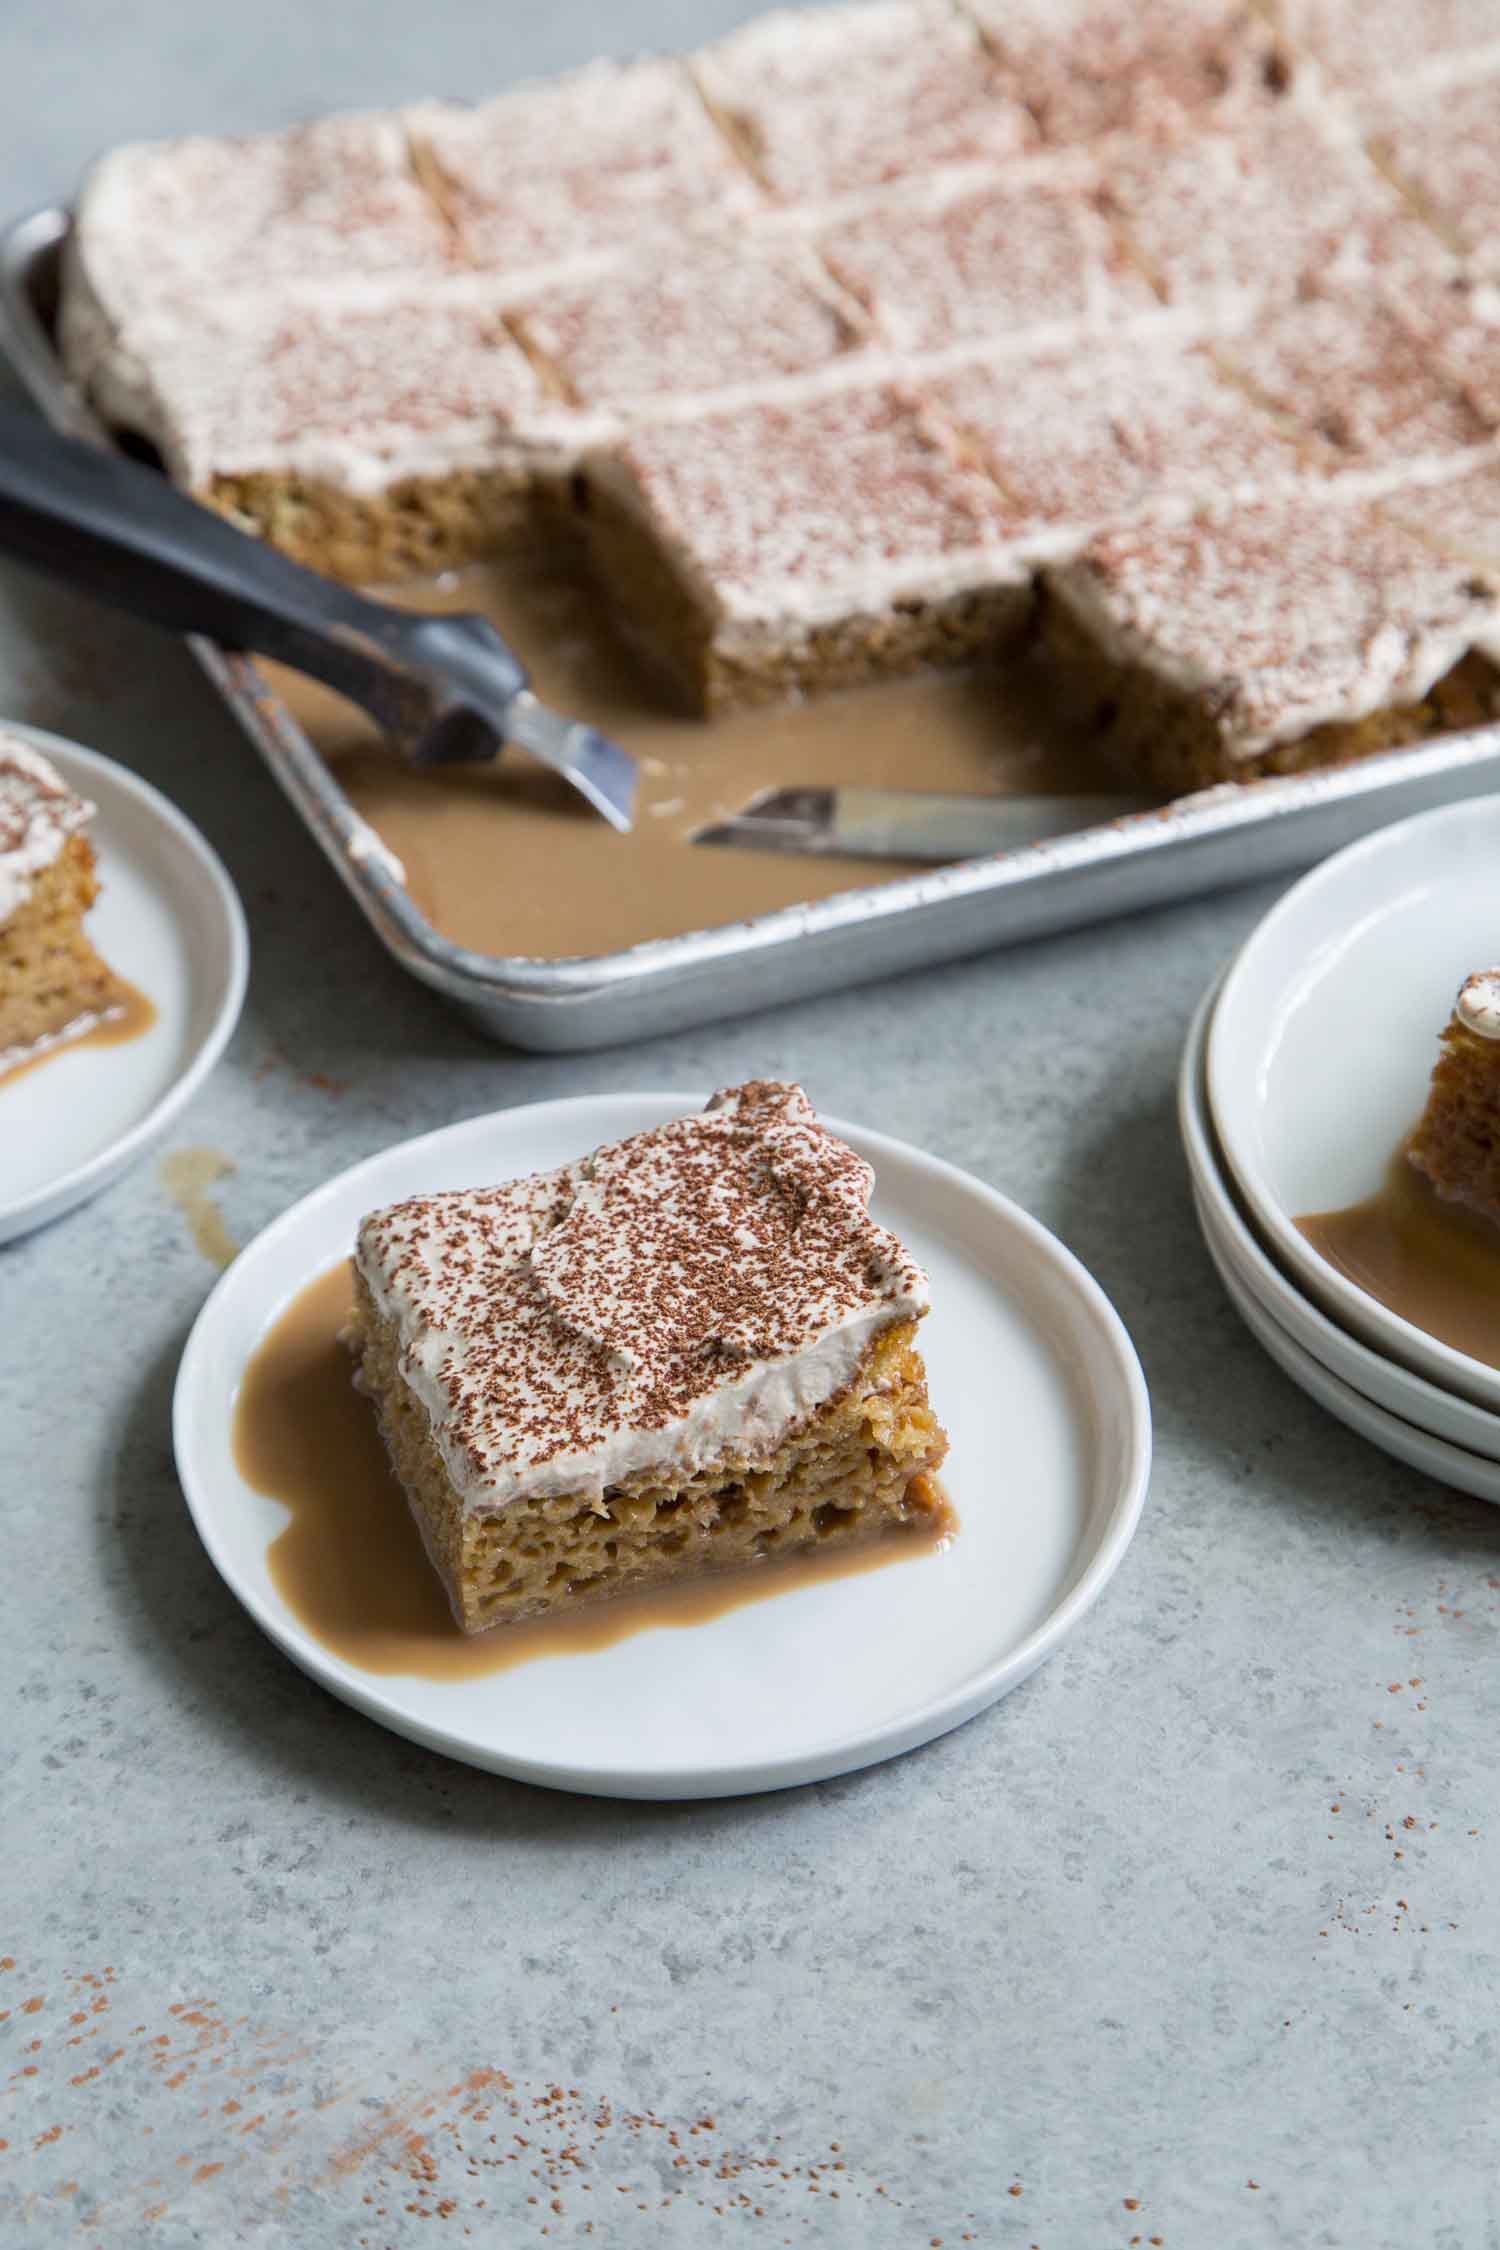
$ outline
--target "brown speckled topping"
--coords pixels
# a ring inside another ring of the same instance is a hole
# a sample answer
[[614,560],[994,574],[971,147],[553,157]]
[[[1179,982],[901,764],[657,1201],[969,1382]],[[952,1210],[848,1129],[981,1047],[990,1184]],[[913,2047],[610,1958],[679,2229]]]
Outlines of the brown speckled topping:
[[1097,209],[1098,179],[1088,163],[1057,160],[988,175],[958,174],[897,199],[884,200],[830,228],[817,239],[828,262],[873,312],[884,335],[897,347],[935,348],[972,337],[1012,335],[1029,328],[1112,323],[1155,307],[1155,294],[1139,269],[1125,261],[1113,230]]
[[1169,302],[1186,304],[1294,298],[1309,284],[1323,289],[1416,273],[1442,273],[1446,259],[1441,247],[1336,117],[1289,105],[1250,125],[1167,140],[1150,137],[1116,143],[1109,157],[1105,203]]
[[1357,719],[1379,708],[1414,700],[1497,628],[1497,574],[1445,557],[1368,506],[1336,505],[1316,492],[1153,529],[1146,526],[1104,532],[1078,559],[1050,575],[1055,591],[1113,654],[1122,654],[1207,701],[1233,755],[1247,757],[1323,723]]
[[617,474],[642,514],[727,614],[759,620],[814,616],[846,602],[880,612],[903,593],[940,593],[952,574],[993,578],[1005,568],[999,546],[1008,509],[990,479],[962,461],[946,428],[893,386],[879,386],[778,406],[754,406],[636,432],[619,450]]
[[723,1454],[769,1450],[795,1421],[845,1385],[878,1329],[925,1307],[925,1280],[897,1242],[869,1219],[870,1168],[820,1124],[798,1087],[756,1081],[715,1097],[708,1110],[598,1150],[580,1163],[499,1188],[413,1199],[364,1221],[358,1262],[380,1305],[399,1322],[405,1377],[426,1406],[456,1485],[478,1507],[552,1489],[600,1489],[646,1463],[686,1470]]
[[1485,398],[1478,384],[1468,379],[1469,365],[1480,371],[1495,339],[1476,330],[1459,293],[1436,286],[1311,298],[1284,308],[1226,344],[1225,356],[1254,391],[1294,427],[1351,460],[1410,461],[1430,452],[1441,455],[1481,443],[1495,432],[1497,397]]
[[694,66],[699,82],[771,192],[789,202],[843,194],[944,164],[1008,157],[1035,141],[1035,125],[973,28],[944,0],[872,0],[870,5],[775,11],[751,22],[697,55]]
[[1030,526],[1070,526],[1081,535],[1138,513],[1188,512],[1195,501],[1220,501],[1292,481],[1301,473],[1299,451],[1260,409],[1220,373],[1209,350],[1144,337],[1132,343],[1106,344],[1086,355],[1060,350],[1022,359],[1009,355],[981,358],[926,385],[926,395],[972,439]]
[[420,165],[450,217],[462,254],[477,267],[518,271],[635,247],[654,230],[667,233],[758,207],[763,198],[708,115],[683,64],[663,57],[622,65],[602,60],[559,79],[523,86],[472,109],[432,102],[409,113]]
[[862,339],[863,325],[856,305],[842,297],[809,247],[793,237],[746,238],[741,233],[708,235],[674,244],[669,251],[639,257],[584,284],[545,291],[516,308],[514,316],[529,346],[557,371],[560,388],[581,404],[642,405],[829,365]]
[[290,464],[342,484],[379,483],[392,459],[411,474],[500,459],[507,434],[545,399],[538,377],[491,297],[453,292],[394,294],[377,306],[323,307],[264,298],[202,307],[196,319],[153,337],[148,400],[137,417],[152,427],[175,475],[194,486],[217,474],[248,473]]
[[1141,130],[1186,116],[1219,115],[1272,100],[1282,85],[1274,42],[1263,15],[1242,0],[1065,0],[971,0],[972,10],[1005,64],[1047,142],[1063,146],[1123,129]]

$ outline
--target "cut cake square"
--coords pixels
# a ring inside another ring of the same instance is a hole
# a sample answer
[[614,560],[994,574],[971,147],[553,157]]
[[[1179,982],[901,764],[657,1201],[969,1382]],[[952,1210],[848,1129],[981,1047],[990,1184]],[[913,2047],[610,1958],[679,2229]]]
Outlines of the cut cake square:
[[1275,43],[1264,17],[1242,0],[1025,0],[970,0],[970,8],[1050,145],[1075,145],[1120,130],[1140,131],[1187,118],[1221,116],[1273,99],[1282,82]]
[[1429,1180],[1439,1197],[1500,1222],[1500,968],[1472,973],[1460,987],[1449,1022],[1441,1035],[1441,1052],[1433,1070],[1424,1113],[1407,1146],[1408,1160]]
[[352,1344],[397,1474],[461,1626],[469,1632],[812,1549],[850,1548],[934,1516],[941,1504],[931,1479],[946,1449],[914,1338],[929,1299],[926,1278],[897,1240],[870,1220],[871,1169],[819,1122],[799,1087],[756,1081],[716,1095],[706,1111],[633,1136],[556,1171],[489,1188],[420,1197],[368,1216],[359,1230]]
[[1005,544],[1006,508],[991,479],[962,459],[949,432],[894,386],[877,385],[776,404],[751,405],[639,429],[589,463],[586,523],[594,560],[629,628],[692,707],[708,712],[965,658],[997,644],[1029,611],[1029,574]]
[[529,270],[584,264],[641,246],[653,231],[668,233],[753,210],[764,199],[707,112],[686,67],[676,59],[654,58],[626,64],[600,61],[555,80],[525,85],[474,107],[432,102],[411,109],[407,117],[419,168],[453,227],[462,254],[479,269],[517,279]]
[[774,12],[758,18],[696,55],[692,66],[707,99],[770,192],[785,203],[804,203],[865,189],[896,177],[956,163],[1006,158],[1034,142],[1034,125],[977,33],[946,0],[865,0],[865,4]]
[[533,469],[551,446],[565,459],[565,411],[550,401],[494,298],[466,279],[337,309],[310,296],[199,304],[191,321],[138,325],[131,338],[140,347],[95,380],[95,398],[112,421],[149,437],[175,479],[207,503],[265,535],[297,560],[352,581],[443,567],[487,550],[523,520]]
[[1131,516],[1188,512],[1198,503],[1247,497],[1297,481],[1304,471],[1302,450],[1220,370],[1210,349],[1160,336],[1077,351],[1054,350],[1028,357],[986,356],[923,382],[923,396],[975,446],[1017,514],[1016,534],[1033,554],[1056,558],[1074,551],[1097,530]]
[[345,115],[262,135],[130,144],[108,153],[89,171],[78,197],[68,249],[60,338],[71,374],[85,383],[141,314],[170,310],[190,324],[204,298],[231,293],[243,298],[311,282],[339,293],[392,280],[430,279],[452,268],[449,231],[416,176],[401,121],[390,115]]
[[666,251],[639,256],[581,283],[546,290],[514,307],[513,323],[536,359],[548,367],[559,394],[585,405],[641,409],[760,380],[802,373],[832,363],[866,339],[869,324],[803,240],[783,235],[747,237],[742,233],[688,239]]
[[965,172],[911,185],[906,193],[881,198],[816,235],[817,246],[832,268],[873,314],[885,336],[899,348],[931,349],[971,339],[1060,328],[1110,325],[1151,312],[1158,304],[1150,283],[1124,255],[1117,234],[1098,209],[1098,177],[1088,163],[1031,163],[980,178]]
[[[1360,105],[1359,118],[1375,157],[1451,247],[1467,257],[1492,278],[1500,277],[1500,52],[1487,71],[1458,78],[1419,76],[1411,83],[1389,86]],[[1500,12],[1493,17],[1500,36]]]
[[1256,395],[1303,435],[1325,442],[1343,461],[1372,468],[1440,459],[1482,444],[1500,428],[1500,384],[1490,367],[1500,335],[1473,320],[1462,291],[1439,284],[1311,296],[1275,310],[1224,344],[1225,361]]
[[0,1070],[99,1021],[113,1003],[116,984],[84,932],[83,919],[98,893],[94,851],[83,832],[95,809],[68,786],[51,762],[23,740],[0,731]]
[[1500,24],[1492,0],[1276,0],[1278,19],[1293,49],[1316,65],[1328,79],[1344,87],[1361,88],[1384,82],[1399,84],[1448,66],[1477,67],[1500,50]]
[[1048,638],[1054,653],[1093,685],[1102,751],[1131,774],[1171,791],[1347,758],[1455,724],[1455,701],[1488,693],[1494,674],[1473,653],[1493,638],[1500,618],[1500,575],[1449,559],[1366,503],[1335,504],[1325,488],[1170,523],[1117,528],[1101,534],[1078,558],[1046,572]]
[[1272,299],[1290,300],[1311,287],[1323,291],[1415,274],[1445,278],[1452,264],[1442,245],[1364,152],[1354,132],[1321,108],[1289,101],[1252,125],[1171,137],[1118,139],[1109,147],[1103,195],[1127,242],[1169,303],[1247,308]]

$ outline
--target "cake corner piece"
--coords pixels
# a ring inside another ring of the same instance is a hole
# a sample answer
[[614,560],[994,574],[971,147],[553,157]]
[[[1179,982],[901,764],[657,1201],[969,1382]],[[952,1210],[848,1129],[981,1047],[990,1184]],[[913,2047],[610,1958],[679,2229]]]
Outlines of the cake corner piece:
[[927,1278],[898,1241],[870,1218],[871,1168],[821,1123],[799,1087],[758,1080],[718,1093],[701,1114],[678,1117],[547,1173],[488,1187],[422,1196],[368,1215],[359,1229],[352,1345],[394,1469],[462,1629],[475,1632],[807,1552],[854,1549],[901,1529],[941,1523],[944,1505],[932,1480],[948,1444],[930,1405],[915,1332],[928,1304]]
[[1470,974],[1459,989],[1450,1019],[1440,1035],[1441,1050],[1433,1071],[1424,1113],[1407,1144],[1408,1161],[1426,1178],[1440,1200],[1462,1206],[1500,1223],[1500,966]]
[[72,790],[50,761],[23,739],[0,730],[0,1073],[61,1041],[80,1034],[101,1020],[115,999],[115,981],[84,931],[83,920],[98,893],[95,854],[85,831],[95,808]]

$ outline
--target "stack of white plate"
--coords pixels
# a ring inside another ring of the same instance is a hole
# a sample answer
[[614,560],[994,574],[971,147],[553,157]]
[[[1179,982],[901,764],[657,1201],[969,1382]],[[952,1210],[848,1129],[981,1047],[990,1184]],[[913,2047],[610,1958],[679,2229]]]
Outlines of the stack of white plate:
[[1293,1380],[1334,1415],[1394,1456],[1470,1494],[1500,1502],[1500,1371],[1439,1342],[1359,1289],[1318,1254],[1296,1226],[1298,1216],[1346,1207],[1378,1191],[1394,1152],[1421,1113],[1440,1033],[1465,975],[1500,962],[1500,796],[1440,808],[1379,832],[1331,858],[1287,893],[1256,930],[1197,1012],[1182,1061],[1179,1112],[1199,1223],[1224,1285],[1253,1334]]

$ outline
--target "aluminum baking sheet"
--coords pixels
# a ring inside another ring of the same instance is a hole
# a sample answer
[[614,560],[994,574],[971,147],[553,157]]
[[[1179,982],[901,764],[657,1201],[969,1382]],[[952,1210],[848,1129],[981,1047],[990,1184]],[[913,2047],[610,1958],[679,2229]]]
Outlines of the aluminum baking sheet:
[[[390,852],[346,796],[301,726],[249,658],[195,638],[194,652],[394,959],[500,1041],[538,1051],[583,1050],[694,1025],[1266,877],[1287,873],[1396,818],[1500,784],[1500,726],[1451,735],[1332,771],[1212,790],[1148,812],[1011,852],[892,880],[737,923],[601,955],[549,960],[481,954],[448,941],[417,911]],[[58,261],[69,223],[66,211],[48,208],[15,222],[0,238],[0,335],[24,384],[54,426],[99,440],[108,436],[64,377],[51,332]]]

